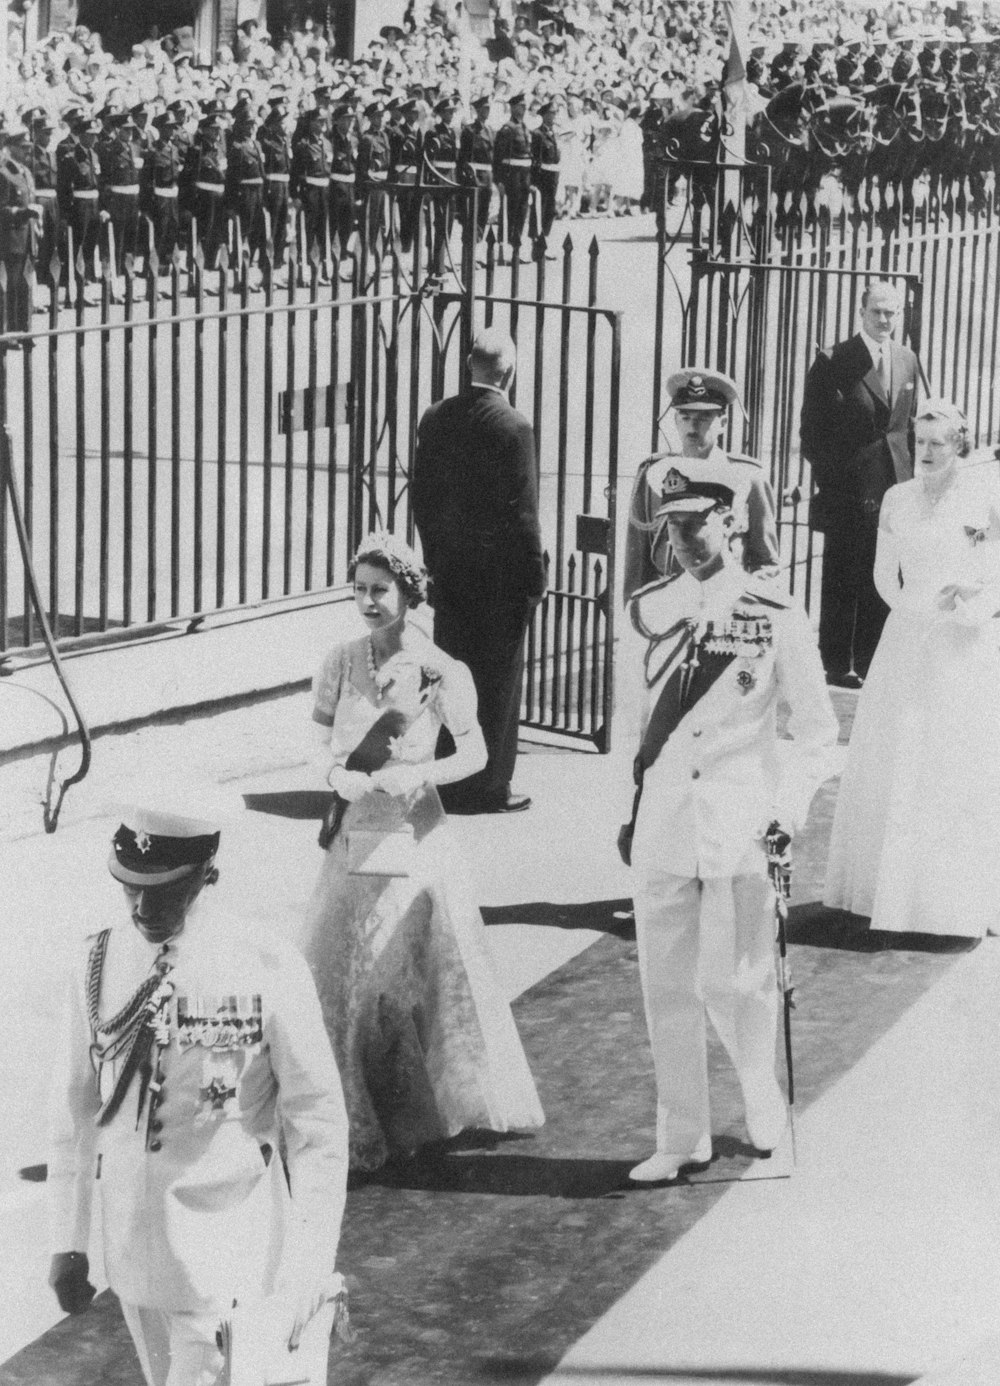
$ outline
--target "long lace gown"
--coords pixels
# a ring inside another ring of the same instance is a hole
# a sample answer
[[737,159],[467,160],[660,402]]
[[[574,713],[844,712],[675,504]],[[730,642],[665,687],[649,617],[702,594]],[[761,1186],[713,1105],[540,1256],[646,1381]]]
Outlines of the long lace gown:
[[[1000,488],[994,464],[963,466],[955,482],[935,504],[925,500],[919,479],[900,483],[886,494],[880,519],[875,582],[891,610],[859,701],[835,813],[823,903],[871,918],[873,929],[976,937],[1000,926],[1000,620],[992,614],[1000,605]],[[950,613],[937,610],[936,595],[950,582],[983,586],[982,594]]]
[[[342,1078],[350,1123],[351,1167],[374,1170],[393,1155],[471,1128],[501,1130],[538,1128],[545,1120],[522,1046],[487,950],[484,925],[435,787],[426,786],[404,799],[374,791],[348,807],[328,849],[304,919],[299,943],[311,966]],[[315,679],[316,720],[330,726],[334,761],[344,765],[350,753],[377,743],[388,718],[392,759],[417,764],[433,761],[440,725],[459,735],[476,720],[476,694],[467,669],[428,642],[422,663],[405,651],[385,663],[376,676],[383,689],[376,703],[358,685],[366,685],[367,638],[332,650]],[[352,834],[370,844],[407,823],[414,830],[408,876],[353,874]]]

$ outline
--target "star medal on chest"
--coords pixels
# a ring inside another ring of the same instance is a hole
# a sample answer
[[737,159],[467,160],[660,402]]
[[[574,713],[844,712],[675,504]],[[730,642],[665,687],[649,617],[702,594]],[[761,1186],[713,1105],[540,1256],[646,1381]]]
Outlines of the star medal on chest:
[[199,1092],[200,1100],[212,1111],[223,1112],[228,1101],[236,1095],[236,1087],[228,1085],[224,1077],[215,1074],[210,1080]]

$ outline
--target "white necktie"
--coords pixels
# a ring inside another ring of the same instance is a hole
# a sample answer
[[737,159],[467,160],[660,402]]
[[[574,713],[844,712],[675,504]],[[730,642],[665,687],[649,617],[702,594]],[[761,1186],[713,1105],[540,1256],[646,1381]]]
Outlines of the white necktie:
[[877,366],[877,370],[880,381],[887,396],[889,391],[889,363],[887,359],[886,347],[884,345],[880,348]]

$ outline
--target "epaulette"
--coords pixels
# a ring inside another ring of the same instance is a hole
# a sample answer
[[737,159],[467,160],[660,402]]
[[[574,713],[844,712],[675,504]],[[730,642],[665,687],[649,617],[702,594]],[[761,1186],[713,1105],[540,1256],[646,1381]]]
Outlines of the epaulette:
[[773,591],[775,579],[770,576],[756,580],[751,576],[748,585],[743,589],[739,601],[778,610],[790,609],[794,604],[794,598],[786,591]]
[[727,453],[727,457],[731,463],[748,465],[760,470],[764,469],[761,461],[747,455],[732,453]]

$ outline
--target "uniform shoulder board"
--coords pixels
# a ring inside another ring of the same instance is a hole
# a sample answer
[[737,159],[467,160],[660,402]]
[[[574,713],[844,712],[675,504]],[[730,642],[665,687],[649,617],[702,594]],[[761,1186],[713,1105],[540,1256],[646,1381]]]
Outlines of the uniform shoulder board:
[[783,610],[791,608],[794,604],[794,598],[787,590],[778,585],[774,576],[755,577],[751,576],[749,583],[744,589],[740,599],[742,603],[760,607],[764,609]]
[[729,462],[736,464],[746,465],[759,470],[763,470],[763,465],[761,461],[748,455],[732,453],[728,453]]

